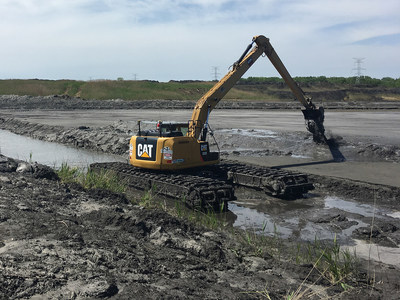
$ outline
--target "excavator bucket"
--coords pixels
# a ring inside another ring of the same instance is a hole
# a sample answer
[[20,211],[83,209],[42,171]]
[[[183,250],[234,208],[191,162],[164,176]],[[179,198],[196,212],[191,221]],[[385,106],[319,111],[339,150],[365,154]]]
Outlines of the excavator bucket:
[[302,109],[303,114],[306,121],[306,126],[307,130],[313,134],[313,141],[319,144],[323,144],[328,146],[333,158],[334,162],[341,162],[346,161],[346,159],[340,150],[338,145],[333,138],[328,140],[325,135],[325,129],[323,124],[324,120],[324,111],[323,107],[313,107],[311,108],[306,108]]
[[307,130],[313,134],[313,140],[318,144],[327,144],[327,139],[325,135],[325,129],[323,124],[324,120],[324,111],[323,107],[319,107],[315,108],[303,108],[302,110],[304,117],[306,121],[306,126]]

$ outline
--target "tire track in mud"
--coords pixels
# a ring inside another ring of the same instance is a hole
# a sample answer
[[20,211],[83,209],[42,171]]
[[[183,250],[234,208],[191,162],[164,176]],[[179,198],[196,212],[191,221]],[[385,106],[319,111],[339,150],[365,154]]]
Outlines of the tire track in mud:
[[320,175],[308,174],[310,180],[321,190],[329,191],[331,194],[357,200],[362,203],[367,203],[372,204],[377,201],[382,205],[393,208],[397,208],[400,201],[400,188],[392,186],[378,184],[374,184],[365,182],[347,179]]

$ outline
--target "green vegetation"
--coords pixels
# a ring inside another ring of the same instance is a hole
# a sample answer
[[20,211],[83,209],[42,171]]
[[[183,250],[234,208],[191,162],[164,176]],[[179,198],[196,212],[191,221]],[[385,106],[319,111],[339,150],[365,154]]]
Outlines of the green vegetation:
[[141,100],[158,99],[175,100],[194,100],[199,98],[208,90],[212,87],[212,83],[208,82],[192,82],[184,83],[174,82],[162,83],[154,81],[92,81],[83,85],[81,89],[81,97],[88,99],[110,99]]
[[[306,85],[319,86],[323,85],[333,87],[349,87],[353,86],[364,87],[377,87],[396,88],[400,87],[400,78],[394,79],[389,77],[385,77],[381,79],[372,78],[367,76],[363,76],[359,78],[355,77],[332,77],[318,76],[316,77],[310,76],[306,77],[294,77],[294,80],[301,85]],[[283,79],[279,77],[250,77],[245,79],[240,79],[239,84],[279,84],[284,83]]]
[[77,183],[86,189],[96,189],[96,188],[109,190],[116,193],[123,193],[126,191],[126,187],[113,172],[109,171],[105,171],[95,172],[91,170],[86,171],[76,167],[72,167],[65,163],[63,163],[61,167],[57,172],[58,175],[61,180],[66,183]]
[[[156,100],[160,99],[171,100],[199,100],[216,82],[198,81],[172,81],[168,82],[148,81],[129,81],[119,78],[115,80],[80,81],[68,80],[40,80],[36,79],[22,80],[0,80],[0,95],[29,95],[33,96],[64,95],[86,99],[95,99],[99,100],[112,99],[135,100]],[[360,90],[359,96],[363,97],[365,89],[377,88],[389,90],[379,96],[385,100],[400,100],[398,91],[392,92],[391,89],[400,88],[400,78],[396,79],[387,77],[380,79],[371,78],[366,76],[360,78],[352,77],[330,77],[320,76],[318,77],[298,77],[294,78],[306,92],[337,91],[335,90],[351,89]],[[241,79],[228,93],[224,99],[230,100],[285,101],[292,99],[291,93],[280,77],[250,77],[245,79]],[[355,93],[352,91],[347,100],[352,100]]]
[[60,95],[70,95],[70,96],[79,94],[81,87],[87,83],[82,81],[64,80],[40,80],[36,79],[24,80],[12,79],[10,80],[0,80],[0,94],[7,95],[7,94],[40,96],[53,95],[57,94]]
[[45,96],[50,95],[67,95],[71,97],[80,97],[86,99],[95,99],[99,100],[112,99],[137,100],[154,100],[158,99],[175,100],[197,100],[214,85],[212,82],[172,82],[165,83],[154,81],[130,81],[118,80],[114,81],[110,80],[95,81],[51,80],[39,80],[34,79],[30,80],[0,80],[0,94],[5,95],[13,94],[18,95]]
[[308,263],[312,262],[315,269],[319,273],[321,277],[326,279],[333,285],[340,284],[343,289],[349,287],[342,282],[357,270],[358,261],[356,255],[347,250],[343,250],[338,243],[335,237],[332,243],[322,243],[316,239],[314,242],[306,245],[297,245],[296,262],[299,263]]
[[156,199],[157,195],[156,192],[157,188],[154,186],[152,186],[149,190],[145,191],[140,200],[138,201],[136,201],[139,205],[146,208],[150,208],[154,206],[155,204]]

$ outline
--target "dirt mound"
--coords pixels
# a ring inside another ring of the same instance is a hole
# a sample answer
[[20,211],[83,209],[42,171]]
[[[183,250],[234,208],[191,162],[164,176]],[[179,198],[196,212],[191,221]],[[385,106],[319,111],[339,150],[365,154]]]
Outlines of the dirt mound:
[[34,163],[29,163],[24,161],[12,159],[4,156],[0,154],[0,172],[5,172],[30,173],[36,178],[45,178],[51,180],[58,180],[58,176],[53,169],[45,165],[40,164],[36,162]]

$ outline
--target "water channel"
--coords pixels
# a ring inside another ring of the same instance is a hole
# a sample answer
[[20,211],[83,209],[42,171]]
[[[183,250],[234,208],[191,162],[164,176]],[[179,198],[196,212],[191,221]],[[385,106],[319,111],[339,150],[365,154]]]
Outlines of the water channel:
[[86,168],[90,164],[96,162],[119,161],[125,161],[127,160],[119,156],[97,152],[95,152],[64,145],[42,141],[19,135],[4,130],[0,130],[0,154],[17,159],[28,161],[32,161],[47,165],[58,169],[64,162],[71,166]]

